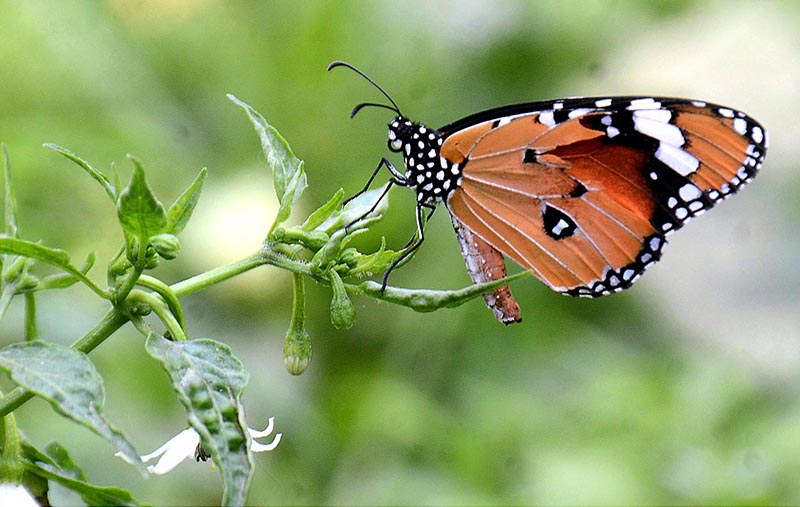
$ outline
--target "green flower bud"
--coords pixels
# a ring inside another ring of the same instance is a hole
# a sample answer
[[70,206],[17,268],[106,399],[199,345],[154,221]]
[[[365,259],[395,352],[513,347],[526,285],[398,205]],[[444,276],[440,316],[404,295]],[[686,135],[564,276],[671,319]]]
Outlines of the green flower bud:
[[158,256],[153,253],[153,254],[146,257],[145,264],[145,269],[153,269],[159,265],[160,260]]
[[351,327],[355,321],[356,315],[354,306],[347,293],[344,285],[339,275],[334,269],[329,272],[329,279],[333,293],[330,308],[331,323],[338,329],[346,329]]
[[288,372],[293,375],[301,375],[307,368],[312,358],[311,339],[305,328],[305,285],[304,276],[298,273],[293,273],[293,289],[294,287],[292,317],[288,332],[285,338],[284,347],[284,363]]
[[301,375],[307,368],[312,358],[311,337],[304,328],[297,328],[292,325],[285,339],[284,346],[284,363],[288,372],[293,375]]
[[181,248],[181,243],[177,236],[170,234],[159,234],[150,238],[150,246],[152,246],[157,254],[163,258],[169,260],[176,258]]
[[128,236],[127,240],[126,251],[126,256],[130,263],[134,265],[137,265],[140,247],[141,247],[138,237],[134,236]]

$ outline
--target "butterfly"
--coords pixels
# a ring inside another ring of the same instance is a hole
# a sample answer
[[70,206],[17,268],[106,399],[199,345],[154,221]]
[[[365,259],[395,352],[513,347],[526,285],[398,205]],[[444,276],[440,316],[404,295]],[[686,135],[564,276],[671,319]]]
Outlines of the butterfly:
[[[571,296],[598,297],[627,289],[661,256],[667,236],[746,185],[762,166],[768,143],[767,131],[755,120],[736,109],[696,100],[648,96],[576,97],[511,105],[476,113],[437,129],[407,119],[390,96],[370,77],[346,62],[335,61],[328,68],[349,67],[376,87],[392,104],[362,103],[353,108],[351,118],[367,105],[392,110],[396,115],[388,125],[388,149],[403,156],[404,170],[399,170],[385,156],[363,190],[367,189],[384,166],[392,174],[386,192],[393,185],[412,188],[416,193],[417,231],[394,268],[424,242],[423,224],[441,202],[450,214],[469,273],[475,283],[500,279],[506,275],[503,255],[508,256],[555,291]],[[520,309],[506,286],[483,296],[500,321],[508,323],[520,321]]]

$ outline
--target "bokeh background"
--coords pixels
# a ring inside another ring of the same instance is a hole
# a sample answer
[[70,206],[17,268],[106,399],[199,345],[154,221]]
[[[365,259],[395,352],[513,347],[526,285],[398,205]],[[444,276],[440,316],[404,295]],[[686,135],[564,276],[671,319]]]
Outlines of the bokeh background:
[[[746,190],[671,238],[664,259],[627,292],[598,300],[573,300],[553,293],[532,278],[513,285],[525,322],[507,328],[497,323],[481,301],[429,314],[357,297],[358,321],[352,329],[338,332],[328,321],[329,289],[309,284],[308,327],[314,341],[314,358],[306,374],[293,378],[284,369],[281,350],[291,306],[291,276],[272,268],[252,272],[184,300],[191,336],[225,340],[253,374],[245,398],[251,427],[274,415],[284,440],[276,451],[256,456],[257,470],[249,500],[253,504],[477,505],[484,504],[800,504],[800,206],[800,120],[800,2],[592,1],[485,2],[472,0],[269,2],[206,0],[0,1],[0,6],[0,138],[7,146],[16,179],[23,237],[67,249],[76,261],[97,251],[96,281],[104,279],[104,262],[122,240],[113,209],[101,189],[75,166],[40,145],[54,141],[127,180],[131,167],[126,152],[140,157],[161,200],[171,202],[203,166],[210,172],[198,210],[183,236],[183,255],[155,272],[170,283],[244,256],[259,245],[274,214],[275,200],[259,144],[243,113],[224,97],[231,92],[260,110],[305,161],[310,185],[292,218],[299,220],[342,186],[349,194],[360,188],[386,149],[387,110],[366,110],[351,122],[347,115],[356,102],[382,99],[367,83],[346,71],[324,72],[329,61],[342,58],[361,67],[389,90],[406,114],[435,127],[471,113],[504,104],[574,95],[634,94],[684,96],[731,105],[759,119],[770,131],[771,145],[762,173]],[[220,501],[218,474],[206,464],[184,463],[169,475],[142,480],[103,440],[55,415],[45,403],[35,399],[18,411],[19,424],[34,443],[62,440],[95,483],[128,487],[139,500],[154,504],[207,504]],[[185,420],[161,370],[143,351],[143,338],[128,326],[91,354],[106,380],[108,415],[146,453],[184,427]],[[441,211],[429,225],[426,243],[411,263],[393,275],[392,284],[408,287],[457,288],[469,283],[449,221]],[[106,308],[78,286],[38,297],[41,337],[67,345],[89,329]],[[387,218],[361,246],[374,249],[385,234],[390,246],[402,246],[413,231],[413,193],[396,189]],[[22,305],[17,303],[0,327],[2,345],[21,339]],[[71,505],[80,499],[56,489],[52,500]]]

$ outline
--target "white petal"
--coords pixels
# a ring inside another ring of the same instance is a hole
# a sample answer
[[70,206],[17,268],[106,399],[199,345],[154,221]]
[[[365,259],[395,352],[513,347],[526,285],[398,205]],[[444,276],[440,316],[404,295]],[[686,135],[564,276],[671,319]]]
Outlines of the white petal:
[[274,428],[274,417],[270,417],[268,420],[268,425],[264,430],[258,431],[248,427],[248,430],[250,434],[251,438],[261,438],[269,435],[273,432]]
[[142,461],[146,462],[170,451],[174,447],[178,447],[182,449],[191,448],[192,454],[200,441],[200,435],[192,428],[187,428],[172,438],[163,445],[151,453],[141,457]]
[[24,487],[18,484],[4,483],[0,483],[0,505],[6,506],[33,507],[39,507],[38,503]]
[[282,435],[281,433],[277,433],[273,441],[268,444],[262,444],[254,440],[251,441],[250,448],[252,452],[262,452],[274,450],[280,442]]

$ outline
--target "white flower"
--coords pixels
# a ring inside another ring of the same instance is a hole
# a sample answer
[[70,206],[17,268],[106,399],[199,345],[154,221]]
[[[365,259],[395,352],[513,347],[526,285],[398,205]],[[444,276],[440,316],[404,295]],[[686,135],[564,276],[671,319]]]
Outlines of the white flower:
[[[160,457],[156,463],[147,467],[149,473],[160,475],[169,472],[185,459],[196,457],[201,438],[199,434],[192,428],[187,428],[176,435],[160,447],[151,453],[140,457],[143,463]],[[267,437],[273,432],[274,424],[274,418],[270,417],[266,428],[260,431],[249,428],[247,429],[251,437],[251,443],[250,448],[252,452],[259,452],[270,451],[276,448],[282,437],[281,433],[276,434],[272,441],[266,445],[254,440],[260,438]],[[114,454],[127,461],[121,453]],[[7,503],[0,503],[1,506]]]
[[0,483],[0,505],[6,506],[25,507],[39,507],[38,503],[34,498],[22,485],[9,483]]

